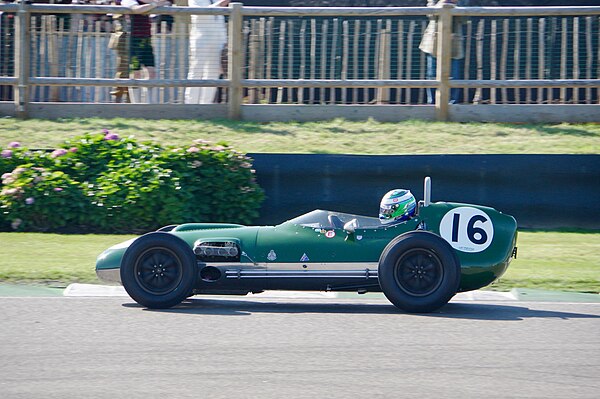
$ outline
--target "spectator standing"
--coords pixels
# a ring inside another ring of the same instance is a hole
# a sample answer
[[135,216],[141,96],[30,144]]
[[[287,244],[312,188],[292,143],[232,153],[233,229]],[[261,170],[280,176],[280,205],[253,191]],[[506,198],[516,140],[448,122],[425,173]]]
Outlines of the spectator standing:
[[[129,78],[129,44],[128,23],[129,19],[127,15],[121,14],[114,14],[113,17],[114,30],[108,46],[116,52],[116,70],[115,79],[124,79]],[[115,96],[115,101],[119,103],[122,102],[130,102],[128,90],[128,87],[123,87],[121,86],[114,89],[110,94]],[[121,0],[115,0],[115,5],[120,6],[121,4]]]
[[[426,59],[427,64],[426,77],[432,80],[436,78],[437,61],[436,57],[437,53],[437,18],[434,16],[430,16],[430,21],[424,33],[419,46],[420,50],[427,54]],[[454,17],[452,29],[452,58],[450,75],[452,79],[460,79],[463,68],[462,61],[464,58],[464,47],[463,26],[466,21],[464,17]],[[460,6],[468,6],[468,0],[427,0],[427,7],[440,7],[444,4],[454,4]],[[452,87],[450,95],[450,103],[459,103],[460,89]],[[435,89],[431,88],[427,88],[427,104],[435,104]]]
[[[221,53],[227,41],[227,35],[224,17],[220,15],[194,15],[191,17],[190,36],[190,55],[188,75],[188,79],[218,79],[222,73],[221,62]],[[217,87],[190,87],[186,89],[185,98],[185,104],[205,104],[214,103],[217,91]],[[229,0],[189,0],[187,4],[191,7],[224,7],[229,4]]]
[[[135,13],[130,16],[129,60],[129,65],[132,77],[135,79],[155,79],[156,77],[154,54],[151,39],[151,24],[149,12],[157,7],[164,6],[169,4],[168,0],[121,0],[121,5],[129,8]],[[154,103],[158,102],[156,97],[157,91],[153,88],[143,89],[143,91],[146,95],[146,102]],[[142,90],[135,88],[129,88],[129,94],[131,102],[141,102],[141,98]]]

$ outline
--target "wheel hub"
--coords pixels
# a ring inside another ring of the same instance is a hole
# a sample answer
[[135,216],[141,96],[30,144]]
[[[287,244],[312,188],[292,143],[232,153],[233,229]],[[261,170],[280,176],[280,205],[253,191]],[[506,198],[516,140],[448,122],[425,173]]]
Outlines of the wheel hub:
[[401,289],[406,293],[413,296],[425,296],[430,294],[436,290],[441,284],[443,277],[443,270],[441,261],[433,251],[423,248],[416,248],[408,251],[401,256],[395,266],[395,276],[396,282]]
[[134,269],[136,281],[143,290],[151,294],[156,295],[166,294],[176,288],[181,281],[183,268],[180,259],[174,252],[167,248],[161,247],[155,247],[147,250],[139,257]]

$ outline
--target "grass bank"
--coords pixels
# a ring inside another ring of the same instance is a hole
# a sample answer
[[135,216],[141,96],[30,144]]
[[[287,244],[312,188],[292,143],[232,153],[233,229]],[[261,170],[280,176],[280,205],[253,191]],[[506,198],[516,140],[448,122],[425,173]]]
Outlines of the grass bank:
[[116,235],[68,235],[33,233],[0,233],[0,259],[4,259],[0,266],[0,281],[5,282],[24,284],[35,284],[63,286],[73,282],[83,282],[98,283],[94,268],[96,257],[106,248],[134,236]]
[[[513,261],[505,276],[490,288],[496,290],[509,290],[513,288],[530,288],[599,293],[600,289],[600,233],[570,232],[520,232],[518,243],[519,250],[517,259]],[[62,286],[75,282],[98,283],[94,269],[95,259],[105,248],[132,237],[121,235],[65,235],[30,233],[0,233],[0,259],[4,259],[0,266],[0,282]]]
[[21,120],[3,117],[0,121],[0,147],[4,148],[9,142],[17,140],[30,148],[53,148],[61,144],[64,140],[83,133],[98,132],[106,128],[123,136],[132,135],[139,139],[151,140],[165,144],[189,145],[192,140],[200,138],[214,142],[225,141],[240,151],[252,153],[324,153],[347,154],[579,154],[600,154],[600,124],[518,124],[405,121],[394,123],[384,123],[371,120],[356,122],[339,119],[316,122],[275,122],[265,123],[222,120],[164,120],[87,118],[81,119],[37,120]]
[[518,249],[518,257],[511,264],[505,275],[491,287],[496,290],[509,290],[513,288],[529,288],[600,293],[600,232],[562,232],[528,231],[519,233],[517,245]]

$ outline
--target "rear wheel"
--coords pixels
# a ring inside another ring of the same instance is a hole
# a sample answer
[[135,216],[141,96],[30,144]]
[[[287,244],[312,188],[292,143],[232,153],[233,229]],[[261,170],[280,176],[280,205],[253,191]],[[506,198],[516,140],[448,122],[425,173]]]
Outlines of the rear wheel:
[[197,269],[195,257],[190,247],[182,240],[174,235],[162,232],[154,232],[145,235],[134,241],[124,254],[120,270],[122,284],[129,295],[137,302],[144,306],[151,308],[168,308],[176,305],[188,297],[191,293],[197,278]]
[[397,307],[408,312],[424,313],[434,311],[448,302],[457,291],[460,283],[460,264],[453,250],[447,242],[440,237],[432,233],[423,231],[412,231],[398,237],[389,243],[381,254],[378,273],[380,286],[388,299]]

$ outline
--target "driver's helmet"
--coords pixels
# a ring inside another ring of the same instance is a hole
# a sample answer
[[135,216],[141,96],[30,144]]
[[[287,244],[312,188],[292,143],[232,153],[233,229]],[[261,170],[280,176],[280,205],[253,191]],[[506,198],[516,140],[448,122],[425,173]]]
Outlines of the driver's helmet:
[[416,213],[416,201],[410,190],[400,189],[394,189],[385,194],[381,200],[379,216],[380,221],[385,224],[407,220],[413,217]]

